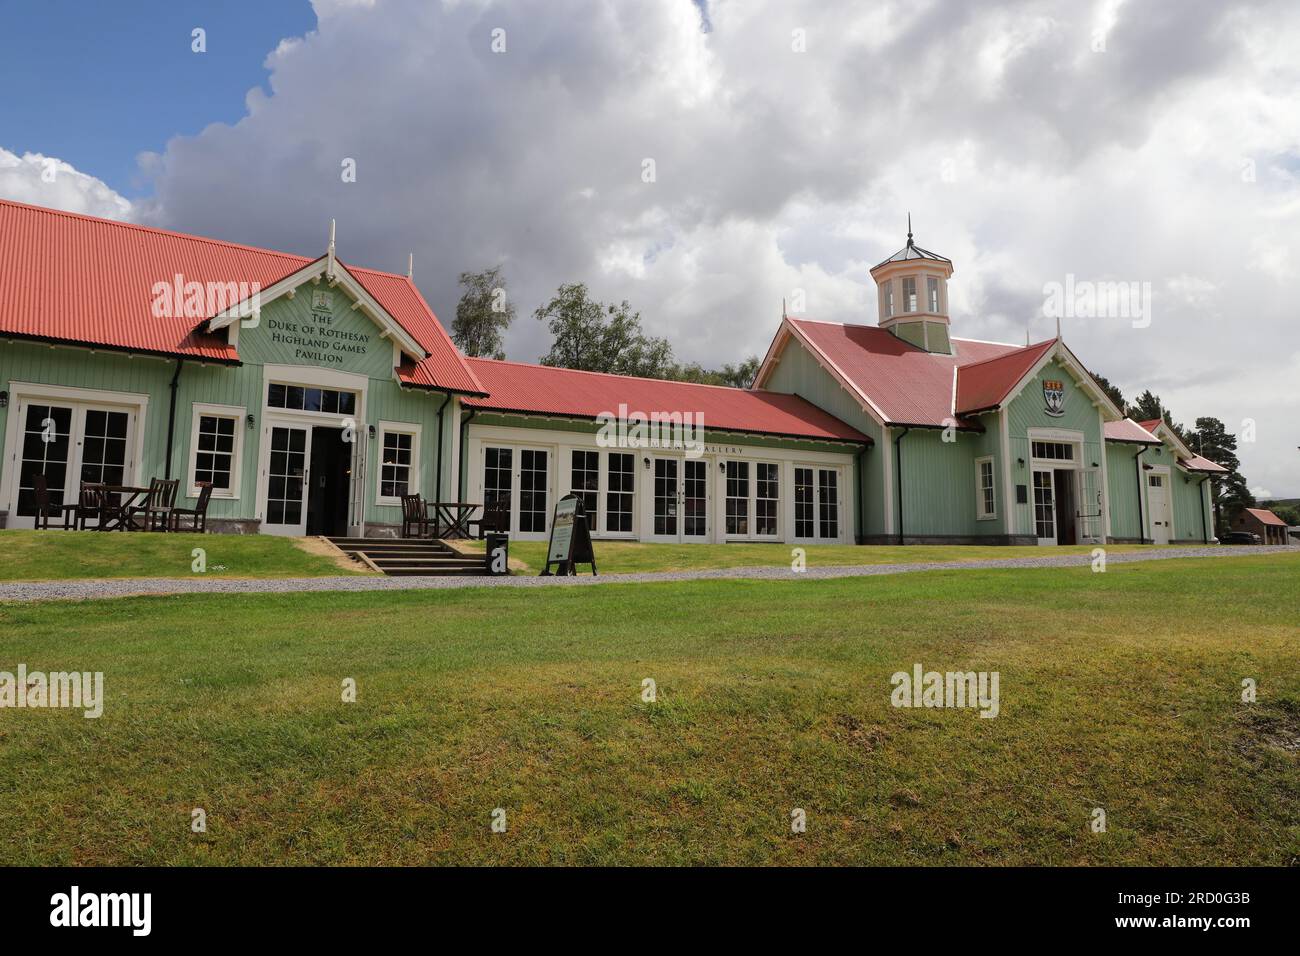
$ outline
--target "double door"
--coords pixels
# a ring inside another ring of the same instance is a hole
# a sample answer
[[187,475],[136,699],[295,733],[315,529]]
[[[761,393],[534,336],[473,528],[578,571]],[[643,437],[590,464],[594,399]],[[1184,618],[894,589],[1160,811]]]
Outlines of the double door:
[[37,477],[44,475],[52,509],[57,513],[62,505],[76,503],[82,483],[101,483],[111,485],[128,485],[135,481],[136,464],[134,459],[136,411],[109,406],[48,400],[24,401],[19,405],[17,419],[21,431],[15,457],[19,459],[17,501],[11,504],[14,527],[33,527],[36,510],[35,486]]
[[346,447],[339,453],[317,458],[330,463],[328,474],[317,475],[316,507],[330,512],[318,517],[323,526],[335,527],[340,517],[332,512],[341,506],[342,494],[323,494],[338,491],[338,482],[346,483],[346,528],[349,535],[364,534],[366,447],[364,438],[354,433],[356,427],[338,427],[334,423],[318,426],[287,422],[269,422],[263,430],[262,505],[262,532],[290,537],[307,535],[309,506],[312,488],[313,441],[345,442]]
[[657,542],[707,541],[709,533],[709,464],[703,459],[655,456],[652,461],[651,522],[649,538]]
[[510,532],[522,539],[542,540],[548,531],[551,483],[550,474],[550,453],[548,449],[516,446],[485,446],[483,450],[483,505],[489,505],[507,496],[510,503]]

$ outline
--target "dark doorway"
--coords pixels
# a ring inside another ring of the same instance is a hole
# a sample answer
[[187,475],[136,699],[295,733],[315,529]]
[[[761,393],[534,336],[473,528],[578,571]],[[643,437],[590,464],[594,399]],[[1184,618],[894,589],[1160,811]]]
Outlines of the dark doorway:
[[1054,482],[1057,535],[1057,543],[1061,545],[1076,545],[1076,511],[1074,485],[1074,472],[1057,468],[1054,472]]
[[352,445],[344,441],[342,429],[316,426],[312,430],[311,454],[306,531],[308,535],[342,536],[347,533],[349,479]]

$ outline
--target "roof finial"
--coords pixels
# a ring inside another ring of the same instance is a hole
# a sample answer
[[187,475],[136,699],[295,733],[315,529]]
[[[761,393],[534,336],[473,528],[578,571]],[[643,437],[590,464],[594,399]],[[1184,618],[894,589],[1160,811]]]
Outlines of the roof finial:
[[328,259],[326,272],[326,276],[329,280],[334,278],[335,250],[335,239],[336,227],[335,220],[331,218],[328,249]]
[[1059,314],[1056,318],[1056,338],[1059,340],[1061,337],[1061,332],[1060,317]]
[[907,245],[909,248],[914,246],[910,212],[909,210],[908,217]]
[[412,279],[413,275],[413,252],[408,253],[408,266],[407,277]]
[[782,299],[782,317],[783,319],[787,318],[786,305],[786,300],[784,296]]

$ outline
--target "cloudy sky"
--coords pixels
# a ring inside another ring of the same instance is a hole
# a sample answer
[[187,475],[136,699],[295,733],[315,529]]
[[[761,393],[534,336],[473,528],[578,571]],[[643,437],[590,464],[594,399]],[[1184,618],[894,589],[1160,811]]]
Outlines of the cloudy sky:
[[[338,219],[340,256],[356,264],[402,272],[413,251],[416,280],[436,312],[450,323],[460,271],[502,263],[519,316],[506,344],[509,358],[536,360],[548,343],[532,312],[560,282],[584,281],[603,299],[631,301],[649,332],[670,338],[679,357],[718,366],[766,350],[785,299],[805,298],[807,317],[869,324],[877,320],[869,267],[902,245],[910,211],[918,243],[954,259],[952,326],[958,336],[1009,341],[1050,337],[1056,322],[1043,314],[1047,282],[1149,282],[1150,323],[1115,317],[1065,318],[1062,335],[1084,362],[1132,396],[1149,386],[1182,422],[1215,414],[1235,430],[1253,419],[1256,441],[1242,444],[1243,469],[1258,495],[1300,495],[1300,281],[1300,7],[1292,0],[1103,0],[836,2],[829,0],[536,0],[318,0],[314,3],[137,3],[127,23],[118,7],[59,2],[0,5],[0,196],[313,255],[323,252],[330,218]],[[193,28],[205,29],[207,52],[192,52]],[[355,160],[356,182],[343,182],[343,161]],[[60,163],[52,184],[40,175],[49,159]]]

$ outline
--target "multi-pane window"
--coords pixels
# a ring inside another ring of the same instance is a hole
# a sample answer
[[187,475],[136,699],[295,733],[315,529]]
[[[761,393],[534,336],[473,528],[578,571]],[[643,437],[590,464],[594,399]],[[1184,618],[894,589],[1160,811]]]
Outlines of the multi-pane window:
[[306,428],[276,427],[271,429],[271,444],[267,475],[268,481],[266,523],[278,525],[300,525],[303,521],[303,505],[305,476],[307,464],[306,447]]
[[687,458],[684,463],[684,485],[683,489],[684,535],[703,538],[707,533],[707,488],[709,464],[704,460]]
[[928,305],[929,311],[936,314],[940,312],[939,301],[939,279],[935,277],[927,277],[927,287]]
[[884,317],[891,317],[894,313],[894,308],[893,285],[892,280],[885,283],[882,292],[883,296],[882,305]]
[[520,449],[520,479],[519,528],[520,532],[544,532],[546,528],[547,513],[548,465],[548,451],[536,449]]
[[[63,504],[71,444],[73,408],[32,404],[27,406],[22,439],[22,460],[20,470],[20,486],[17,514],[25,516],[36,515],[35,477],[44,475],[52,506],[58,508]],[[77,490],[73,487],[66,496],[75,502]]]
[[82,448],[81,482],[121,485],[124,479],[126,458],[126,440],[129,417],[128,413],[92,409],[86,410]]
[[902,279],[902,286],[903,308],[904,312],[916,312],[918,308],[917,299],[917,286],[915,277],[906,277]]
[[795,511],[795,537],[800,538],[814,538],[814,496],[813,469],[808,467],[796,467],[794,471]]
[[598,528],[597,509],[599,494],[599,453],[595,451],[573,450],[571,461],[571,491],[582,502],[589,528]]
[[410,433],[385,430],[383,436],[380,485],[380,498],[398,498],[412,493],[412,477],[414,436]]
[[977,473],[977,516],[982,519],[995,517],[994,467],[992,458],[983,458],[976,461]]
[[1033,475],[1035,524],[1037,537],[1046,539],[1055,538],[1053,475],[1052,471],[1035,471]]
[[356,393],[348,391],[291,385],[271,382],[268,386],[267,407],[347,415],[356,414]]
[[1074,460],[1074,445],[1069,443],[1042,441],[1032,441],[1031,445],[1032,457],[1047,460]]
[[513,461],[513,448],[486,447],[484,463],[484,504],[489,505],[503,498],[508,499],[511,492]]
[[778,531],[779,481],[778,477],[779,467],[776,463],[756,463],[755,531],[757,535],[776,535]]
[[676,535],[678,531],[678,460],[669,458],[655,458],[653,476],[653,529],[655,535]]
[[634,468],[634,455],[630,453],[610,452],[607,457],[606,532],[631,532],[633,528]]
[[726,509],[725,530],[727,535],[749,535],[749,462],[737,461],[726,461]]
[[235,438],[237,419],[232,416],[225,416],[202,414],[199,418],[193,482],[196,487],[199,482],[210,482],[214,492],[230,492],[235,455]]
[[819,516],[819,537],[831,539],[838,538],[839,503],[838,498],[838,472],[831,469],[818,469]]

